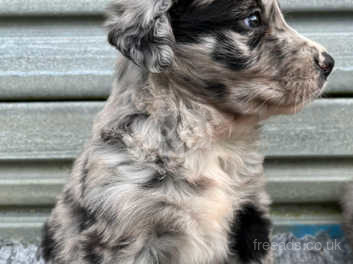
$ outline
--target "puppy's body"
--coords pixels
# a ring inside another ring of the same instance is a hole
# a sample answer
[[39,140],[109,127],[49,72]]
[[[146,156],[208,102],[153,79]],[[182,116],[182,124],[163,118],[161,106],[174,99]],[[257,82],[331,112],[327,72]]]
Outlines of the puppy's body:
[[[125,61],[125,67],[129,68],[129,73],[134,72],[142,81],[133,82],[134,90],[130,87],[116,86],[106,106],[95,122],[94,135],[86,150],[76,162],[72,177],[49,221],[48,229],[54,231],[54,240],[66,242],[59,246],[56,242],[55,248],[59,250],[57,263],[73,263],[87,259],[87,263],[95,263],[96,259],[104,259],[105,263],[157,263],[156,256],[160,263],[223,263],[229,253],[229,237],[235,212],[251,204],[266,224],[269,232],[269,225],[266,214],[269,202],[264,190],[262,165],[263,159],[257,152],[258,132],[254,121],[235,126],[230,120],[225,120],[220,113],[193,101],[184,102],[177,100],[172,90],[158,91],[145,84],[143,73],[134,65]],[[116,118],[121,115],[125,116],[120,123],[122,131],[116,129]],[[131,75],[122,75],[119,83],[131,81]],[[140,262],[135,259],[140,255]],[[132,107],[130,100],[135,102]]]
[[[271,229],[268,213],[269,200],[264,190],[263,159],[258,152],[259,122],[274,114],[293,112],[319,93],[327,76],[328,56],[320,46],[301,37],[285,24],[276,1],[270,0],[258,1],[252,0],[232,1],[228,0],[192,1],[180,0],[176,2],[165,0],[118,0],[113,3],[108,20],[109,41],[119,49],[126,58],[120,57],[113,91],[105,107],[94,123],[92,138],[75,164],[71,178],[46,225],[42,246],[45,259],[51,264],[116,264],[140,264],[145,263],[180,264],[272,263],[271,254],[263,244],[268,243]],[[262,25],[254,24],[255,12],[261,12]],[[296,85],[290,81],[298,77]]]

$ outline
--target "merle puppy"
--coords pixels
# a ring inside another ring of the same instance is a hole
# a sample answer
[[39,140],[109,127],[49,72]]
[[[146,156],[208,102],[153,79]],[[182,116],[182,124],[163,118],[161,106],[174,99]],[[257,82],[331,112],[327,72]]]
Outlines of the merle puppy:
[[270,201],[264,189],[263,156],[258,152],[259,122],[275,114],[291,114],[297,112],[307,103],[319,95],[334,64],[332,57],[318,44],[303,37],[287,25],[280,10],[277,0],[114,0],[108,10],[106,26],[109,31],[109,42],[120,51],[113,91],[106,105],[95,121],[92,137],[75,164],[72,175],[44,229],[42,252],[48,264],[177,264],[272,263],[271,252],[261,245],[270,240],[271,226],[268,211]]

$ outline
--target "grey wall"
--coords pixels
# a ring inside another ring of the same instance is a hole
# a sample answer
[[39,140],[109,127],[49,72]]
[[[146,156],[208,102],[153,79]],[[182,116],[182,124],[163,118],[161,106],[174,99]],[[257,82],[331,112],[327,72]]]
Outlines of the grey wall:
[[[0,236],[35,238],[70,170],[72,161],[80,150],[90,132],[92,118],[101,107],[109,92],[116,52],[106,42],[104,32],[101,28],[103,8],[107,0],[55,0],[0,0]],[[338,223],[340,219],[336,204],[344,185],[353,177],[353,4],[353,0],[282,0],[282,6],[285,10],[290,23],[299,31],[325,45],[336,58],[337,65],[325,96],[294,118],[282,117],[273,119],[265,128],[263,151],[267,154],[266,173],[269,179],[268,188],[275,202],[273,216],[278,229],[284,229],[289,225],[305,223]]]

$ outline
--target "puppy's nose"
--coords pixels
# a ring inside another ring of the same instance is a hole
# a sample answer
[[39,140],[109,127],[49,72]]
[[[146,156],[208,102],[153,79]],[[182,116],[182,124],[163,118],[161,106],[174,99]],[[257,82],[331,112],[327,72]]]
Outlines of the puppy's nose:
[[320,69],[322,73],[323,73],[325,77],[328,77],[331,73],[334,67],[335,63],[335,61],[332,56],[325,52],[322,55],[323,59],[321,62],[320,59],[315,59],[315,62]]

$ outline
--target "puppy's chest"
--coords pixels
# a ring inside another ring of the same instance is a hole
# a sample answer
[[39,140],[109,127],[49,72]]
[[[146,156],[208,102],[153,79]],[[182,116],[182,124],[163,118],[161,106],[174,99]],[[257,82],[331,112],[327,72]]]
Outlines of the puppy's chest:
[[190,157],[185,163],[187,169],[185,177],[187,181],[200,186],[200,191],[192,199],[188,201],[188,206],[202,229],[207,230],[208,233],[213,232],[226,232],[229,227],[229,223],[232,219],[234,215],[234,210],[239,209],[241,203],[247,199],[249,195],[257,189],[262,179],[263,158],[254,150],[243,152],[237,148],[228,148],[225,146],[215,146],[211,149],[200,153],[196,153],[194,157]]

